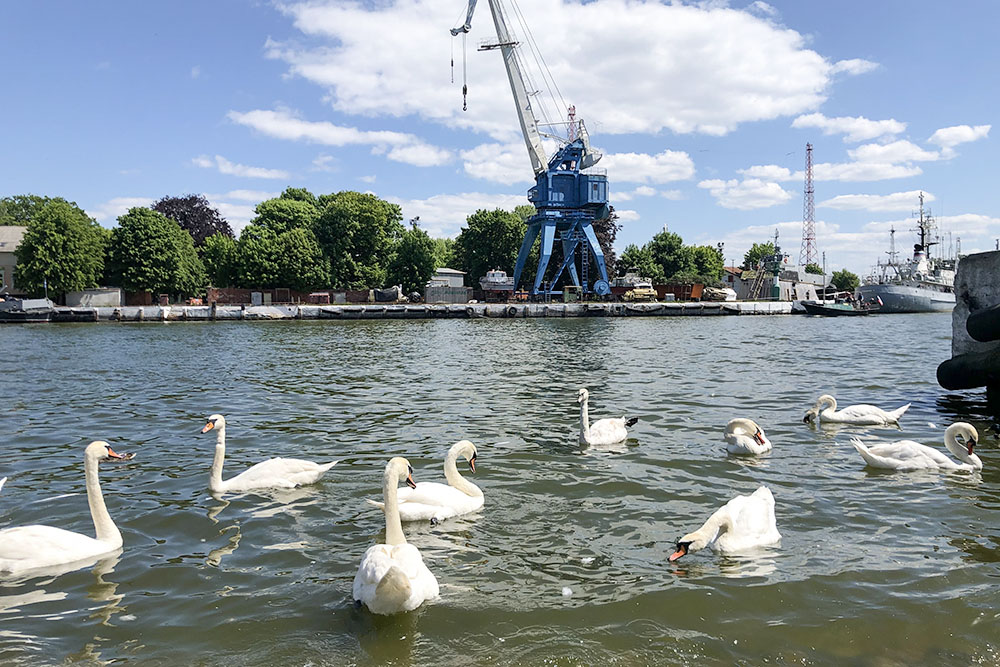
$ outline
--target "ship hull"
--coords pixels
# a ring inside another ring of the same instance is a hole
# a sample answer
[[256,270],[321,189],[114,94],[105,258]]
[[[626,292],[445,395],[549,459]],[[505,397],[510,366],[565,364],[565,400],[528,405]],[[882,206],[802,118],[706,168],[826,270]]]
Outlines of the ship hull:
[[903,313],[950,312],[955,306],[955,293],[901,285],[883,284],[875,285],[862,285],[859,289],[859,294],[861,298],[867,301],[878,297],[882,303],[878,313]]

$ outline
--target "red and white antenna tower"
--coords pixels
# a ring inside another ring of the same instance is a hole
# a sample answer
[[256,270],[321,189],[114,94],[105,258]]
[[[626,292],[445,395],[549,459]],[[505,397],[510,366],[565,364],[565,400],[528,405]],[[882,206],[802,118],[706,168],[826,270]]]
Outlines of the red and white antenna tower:
[[806,150],[805,185],[802,241],[799,260],[799,265],[804,266],[817,261],[817,255],[815,225],[815,212],[813,178],[812,145],[807,143]]

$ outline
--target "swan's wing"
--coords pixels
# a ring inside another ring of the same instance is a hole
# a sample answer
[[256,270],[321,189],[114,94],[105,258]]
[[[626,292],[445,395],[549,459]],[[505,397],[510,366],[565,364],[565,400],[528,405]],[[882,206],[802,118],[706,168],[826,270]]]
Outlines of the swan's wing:
[[304,484],[314,483],[337,462],[319,464],[306,460],[286,458],[274,458],[269,460],[256,464],[242,473],[225,481],[226,486],[230,489],[275,487],[273,488],[289,488]]
[[764,437],[765,444],[758,443],[753,437],[749,437],[742,434],[732,433],[725,436],[727,443],[727,452],[734,454],[759,454],[767,451],[771,449],[771,443]]
[[869,452],[875,456],[893,459],[900,462],[907,468],[936,468],[940,467],[953,468],[957,465],[941,452],[931,447],[913,441],[905,440],[896,442],[877,445],[869,448]]
[[41,525],[31,525],[5,529],[0,532],[0,571],[8,571],[82,559],[114,550],[107,544],[88,536],[59,528]]
[[413,609],[420,605],[423,601],[437,597],[439,593],[439,586],[436,578],[426,565],[418,549],[410,543],[394,547],[393,558],[396,565],[405,573],[411,584],[412,593],[407,605],[407,609]]
[[2,477],[4,478],[0,478],[0,489],[1,491],[4,484],[7,480],[7,477]]
[[605,418],[597,421],[591,424],[590,428],[588,441],[592,444],[608,444],[618,442],[625,440],[628,436],[624,418]]
[[431,482],[418,482],[415,488],[405,487],[398,490],[398,500],[401,506],[405,503],[418,503],[428,505],[451,505],[469,496],[449,485]]

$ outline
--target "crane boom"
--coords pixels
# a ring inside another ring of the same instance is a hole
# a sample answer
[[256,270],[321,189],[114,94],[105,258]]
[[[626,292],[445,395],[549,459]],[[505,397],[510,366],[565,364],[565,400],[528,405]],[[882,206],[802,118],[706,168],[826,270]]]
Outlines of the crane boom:
[[[548,163],[535,116],[532,109],[515,51],[517,44],[512,38],[505,21],[499,0],[488,0],[497,33],[498,43],[482,46],[480,50],[500,49],[502,54],[513,96],[517,113],[533,170],[536,175],[545,171]],[[465,24],[450,31],[453,36],[469,32],[477,0],[470,0]]]

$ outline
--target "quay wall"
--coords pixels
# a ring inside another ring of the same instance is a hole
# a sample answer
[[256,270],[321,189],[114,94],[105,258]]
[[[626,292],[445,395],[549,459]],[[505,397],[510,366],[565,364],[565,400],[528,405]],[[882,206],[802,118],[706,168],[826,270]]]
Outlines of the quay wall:
[[667,302],[630,304],[618,303],[442,304],[393,304],[319,305],[299,304],[260,306],[209,305],[205,306],[145,306],[56,308],[51,321],[62,322],[91,322],[104,321],[133,322],[271,320],[306,319],[315,320],[404,319],[542,318],[547,317],[640,317],[695,316],[784,315],[793,314],[792,302],[703,302],[685,303]]

